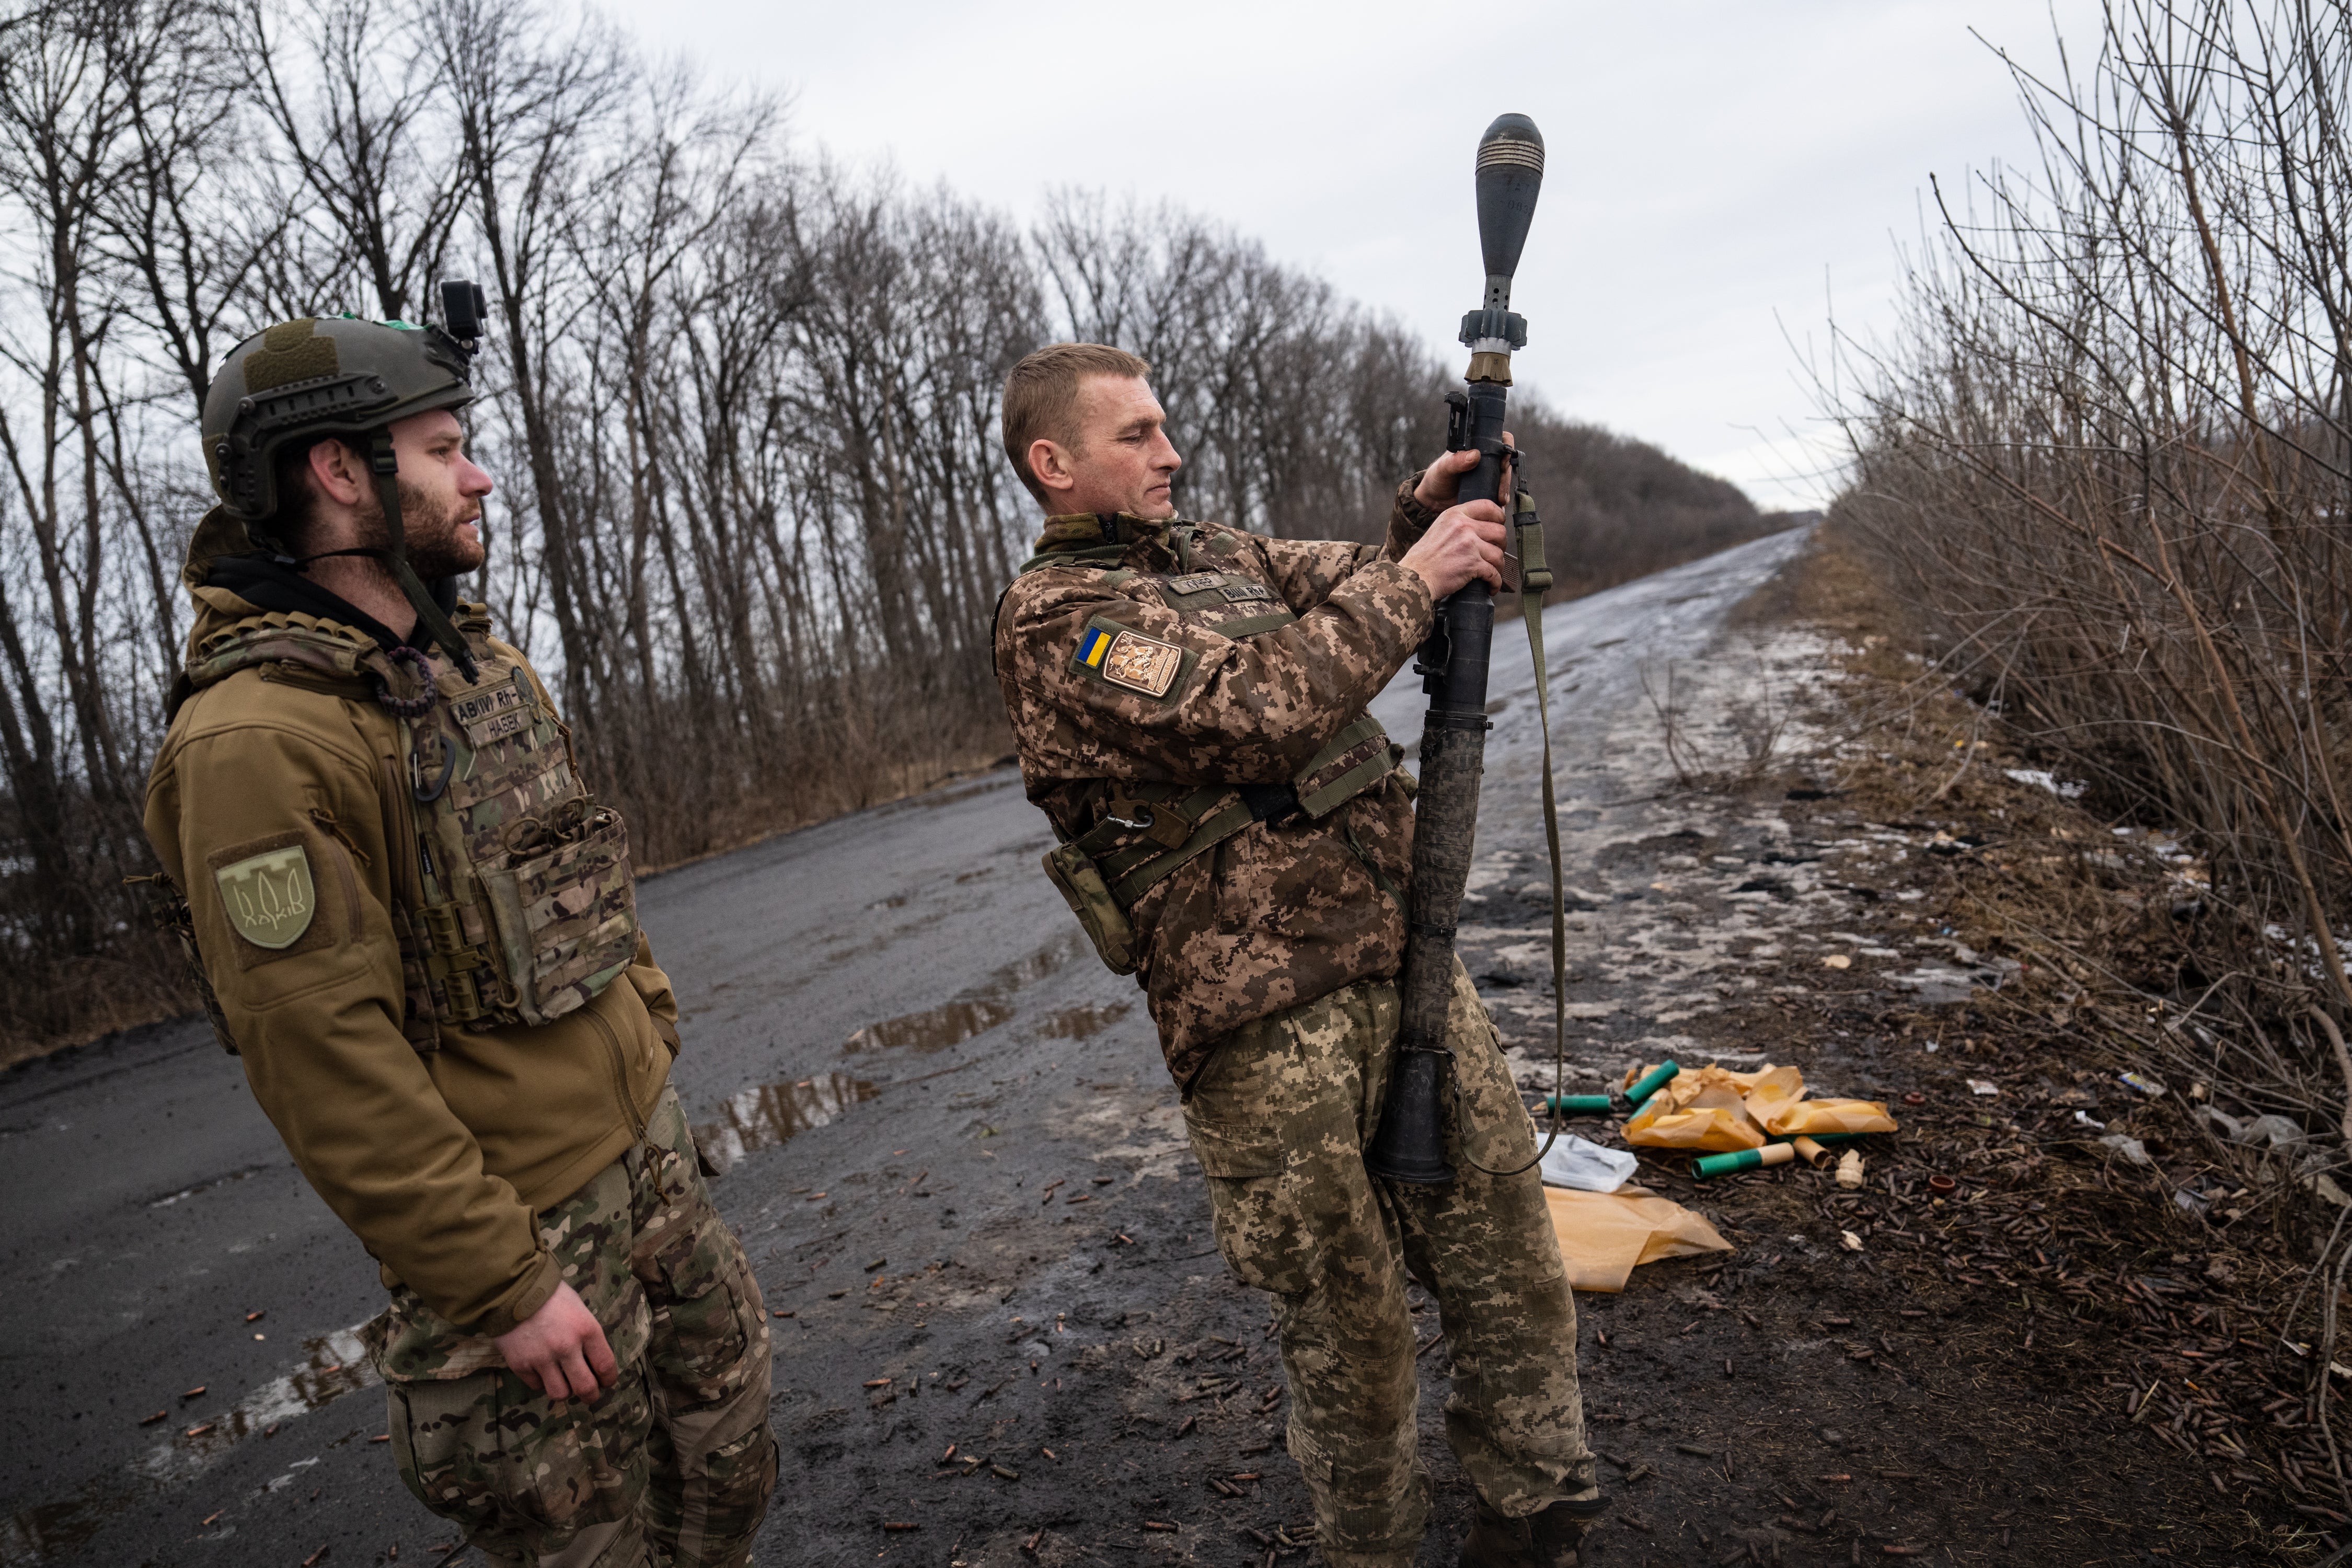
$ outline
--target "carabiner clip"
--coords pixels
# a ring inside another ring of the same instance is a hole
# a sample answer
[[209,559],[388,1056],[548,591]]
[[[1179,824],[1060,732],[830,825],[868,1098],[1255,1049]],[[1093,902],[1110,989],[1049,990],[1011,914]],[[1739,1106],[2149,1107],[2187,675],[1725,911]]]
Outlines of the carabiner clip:
[[424,783],[424,775],[419,751],[413,744],[409,760],[409,769],[413,797],[420,804],[429,804],[438,799],[446,791],[453,775],[457,759],[455,747],[445,738],[440,741],[444,758],[437,779],[427,788]]

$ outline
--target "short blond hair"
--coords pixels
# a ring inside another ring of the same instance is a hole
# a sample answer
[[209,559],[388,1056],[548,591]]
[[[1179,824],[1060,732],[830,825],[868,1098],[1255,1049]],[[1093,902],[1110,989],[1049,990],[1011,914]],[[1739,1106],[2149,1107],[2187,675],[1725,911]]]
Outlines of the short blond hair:
[[1110,345],[1064,342],[1035,351],[1018,363],[1008,377],[1003,396],[1003,446],[1022,482],[1042,507],[1052,507],[1051,496],[1032,471],[1026,453],[1035,439],[1046,438],[1075,447],[1078,395],[1085,377],[1091,375],[1147,379],[1151,366],[1139,357]]

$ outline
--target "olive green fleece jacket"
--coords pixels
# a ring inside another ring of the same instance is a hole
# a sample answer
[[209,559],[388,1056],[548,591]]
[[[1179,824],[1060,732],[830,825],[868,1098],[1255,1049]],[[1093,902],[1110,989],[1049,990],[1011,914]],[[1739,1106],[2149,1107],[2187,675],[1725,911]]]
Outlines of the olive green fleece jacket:
[[[386,1286],[404,1284],[461,1330],[499,1335],[537,1311],[562,1281],[538,1235],[535,1213],[572,1194],[635,1141],[663,1089],[678,1044],[671,984],[641,937],[635,964],[583,1007],[548,1025],[469,1031],[443,1026],[437,1049],[421,1053],[404,1035],[404,979],[392,909],[415,900],[416,869],[402,863],[406,773],[396,719],[376,701],[370,678],[343,679],[291,662],[240,669],[191,695],[175,714],[151,774],[144,826],[165,870],[187,899],[204,964],[254,1093],[308,1181],[381,1264]],[[235,932],[212,871],[262,845],[283,845],[291,834],[304,849],[315,889],[312,927],[281,951],[265,951]],[[263,612],[221,587],[197,587],[192,648]]]

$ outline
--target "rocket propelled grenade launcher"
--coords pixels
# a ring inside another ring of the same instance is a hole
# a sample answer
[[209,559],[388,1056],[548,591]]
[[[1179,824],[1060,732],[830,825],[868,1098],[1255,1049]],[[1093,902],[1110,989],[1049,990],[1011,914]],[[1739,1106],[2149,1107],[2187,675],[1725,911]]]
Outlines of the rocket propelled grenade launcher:
[[[1443,1154],[1444,1093],[1448,1079],[1446,1039],[1456,923],[1470,865],[1488,718],[1486,710],[1495,603],[1485,582],[1472,582],[1438,606],[1436,624],[1415,665],[1430,698],[1421,745],[1411,909],[1403,969],[1401,1031],[1380,1124],[1366,1154],[1368,1170],[1388,1181],[1417,1184],[1449,1184],[1455,1173]],[[1456,494],[1463,500],[1497,496],[1508,451],[1503,439],[1512,352],[1526,344],[1526,321],[1509,309],[1511,287],[1541,187],[1543,138],[1527,116],[1505,113],[1489,125],[1478,146],[1475,179],[1486,282],[1483,304],[1464,318],[1460,339],[1472,351],[1465,388],[1449,394],[1449,449],[1479,451],[1480,463],[1462,478]]]

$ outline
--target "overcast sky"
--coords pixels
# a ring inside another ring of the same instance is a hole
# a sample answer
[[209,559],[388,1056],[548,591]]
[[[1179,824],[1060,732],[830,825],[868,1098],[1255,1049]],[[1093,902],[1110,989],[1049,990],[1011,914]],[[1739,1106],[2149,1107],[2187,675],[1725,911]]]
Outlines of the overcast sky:
[[[1740,484],[1763,506],[1809,505],[1825,493],[1817,463],[1789,439],[1813,419],[1799,353],[1822,342],[1831,302],[1850,331],[1885,321],[1900,244],[1916,238],[1930,172],[1952,183],[2029,147],[2011,80],[1972,29],[2038,68],[2056,58],[2049,0],[1746,0],[1742,3],[1472,5],[1199,0],[1157,6],[1071,0],[967,4],[887,0],[823,5],[760,0],[605,0],[612,14],[656,50],[682,48],[722,79],[753,79],[791,92],[794,137],[856,162],[883,162],[1026,216],[1048,186],[1073,184],[1179,203],[1262,238],[1277,258],[1315,269],[1360,300],[1395,314],[1455,359],[1451,334],[1481,289],[1470,172],[1476,138],[1497,111],[1530,114],[1548,140],[1548,179],[1513,300],[1531,325],[1517,378],[1563,412],[1641,437]],[[2055,0],[2055,16],[2079,62],[2095,51],[2091,0]]]

